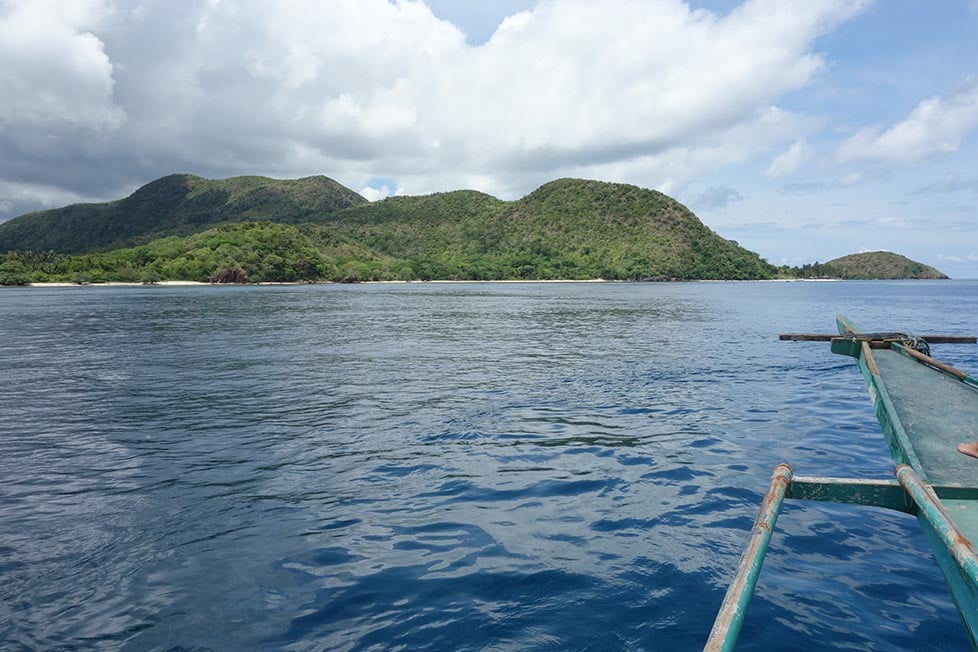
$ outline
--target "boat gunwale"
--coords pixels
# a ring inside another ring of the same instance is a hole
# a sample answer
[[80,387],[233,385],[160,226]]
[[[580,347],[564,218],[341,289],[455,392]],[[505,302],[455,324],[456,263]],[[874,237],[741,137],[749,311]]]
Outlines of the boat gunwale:
[[[861,371],[875,409],[875,414],[891,453],[891,457],[896,464],[908,464],[919,475],[929,482],[929,477],[924,469],[916,450],[899,417],[883,377],[880,373],[868,342],[862,342],[855,355],[858,367]],[[841,314],[837,319],[838,328],[841,335],[859,335],[860,332],[856,326]]]

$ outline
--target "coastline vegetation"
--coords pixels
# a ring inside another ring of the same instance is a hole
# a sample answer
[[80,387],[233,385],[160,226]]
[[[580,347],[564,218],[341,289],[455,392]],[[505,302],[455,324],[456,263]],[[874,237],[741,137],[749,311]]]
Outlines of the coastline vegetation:
[[820,264],[778,268],[706,227],[688,208],[662,193],[629,185],[574,179],[553,180],[517,201],[505,201],[471,190],[391,198],[371,203],[327,177],[280,181],[253,176],[212,181],[189,175],[170,175],[144,186],[125,199],[103,204],[78,205],[24,215],[0,226],[0,285],[21,285],[31,282],[68,282],[72,283],[190,281],[226,283],[326,281],[339,282],[411,280],[707,280],[758,280],[780,278],[893,278],[884,274],[941,274],[935,270],[890,253],[862,254]]
[[0,251],[18,250],[51,251],[74,254],[106,251],[148,243],[161,237],[194,234],[224,223],[248,221],[269,221],[288,224],[308,222],[311,216],[321,215],[368,202],[365,198],[329,178],[322,176],[288,180],[278,180],[254,176],[243,176],[226,179],[211,180],[188,174],[173,174],[148,183],[124,199],[98,204],[78,204],[26,214],[0,224]]

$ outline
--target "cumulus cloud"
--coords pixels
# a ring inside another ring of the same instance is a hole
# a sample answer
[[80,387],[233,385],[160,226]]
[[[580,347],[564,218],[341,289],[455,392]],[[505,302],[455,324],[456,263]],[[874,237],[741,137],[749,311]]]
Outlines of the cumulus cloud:
[[71,125],[99,130],[117,127],[124,119],[124,111],[113,103],[113,66],[104,50],[104,44],[92,31],[104,22],[108,9],[103,3],[84,0],[57,2],[39,0],[38,2],[0,4],[0,90],[0,125],[48,126],[52,124]]
[[403,194],[401,188],[391,188],[389,185],[385,184],[378,187],[368,185],[363,187],[359,192],[360,195],[372,202],[381,200],[394,195]]
[[773,177],[778,177],[787,175],[796,172],[810,155],[810,148],[804,139],[800,139],[795,141],[787,150],[774,159],[767,171],[767,175]]
[[506,197],[516,196],[553,177],[573,174],[675,189],[715,166],[744,160],[794,138],[801,118],[776,108],[779,96],[809,84],[824,63],[813,47],[818,38],[862,9],[864,1],[824,0],[788,4],[775,0],[748,0],[725,15],[693,9],[678,0],[541,0],[535,8],[504,20],[485,44],[471,45],[457,27],[436,17],[423,2],[408,0],[310,0],[191,3],[175,11],[169,1],[106,2],[0,3],[0,180],[58,186],[68,192],[106,195],[166,173],[188,171],[210,176],[255,173],[282,177],[324,173],[349,185],[373,176],[394,179],[408,194],[469,186]]
[[958,151],[963,137],[978,126],[978,76],[972,76],[956,89],[944,96],[930,98],[919,103],[905,119],[886,129],[877,126],[861,129],[841,144],[835,157],[841,162],[866,159],[890,162],[912,162],[936,154]]

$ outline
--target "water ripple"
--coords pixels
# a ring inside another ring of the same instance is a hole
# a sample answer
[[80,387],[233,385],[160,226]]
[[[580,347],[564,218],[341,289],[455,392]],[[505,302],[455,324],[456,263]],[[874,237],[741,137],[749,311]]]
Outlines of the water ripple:
[[[857,371],[820,345],[780,344],[776,332],[831,329],[831,316],[842,311],[868,327],[968,332],[978,305],[978,284],[697,284],[406,285],[195,288],[70,288],[0,292],[0,336],[5,344],[0,389],[0,638],[9,649],[309,650],[442,649],[701,649],[774,464],[788,460],[802,474],[889,477],[892,468]],[[895,649],[951,649],[967,645],[937,568],[912,518],[880,510],[793,503],[786,507],[742,635],[742,648]],[[946,352],[957,366],[978,370],[978,356],[963,347]]]

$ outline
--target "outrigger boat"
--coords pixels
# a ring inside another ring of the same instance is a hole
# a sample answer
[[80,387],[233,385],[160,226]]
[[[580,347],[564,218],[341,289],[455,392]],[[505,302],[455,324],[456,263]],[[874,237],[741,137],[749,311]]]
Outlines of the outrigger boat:
[[734,649],[784,498],[883,507],[915,515],[936,557],[974,650],[978,650],[978,557],[974,543],[978,541],[978,460],[956,451],[957,443],[978,441],[978,379],[930,356],[929,343],[976,343],[975,337],[939,336],[914,337],[896,333],[861,333],[849,320],[837,317],[839,335],[784,334],[781,340],[830,341],[832,352],[854,357],[864,377],[895,466],[896,481],[794,476],[791,466],[782,463],[776,467],[733,580],[728,589],[705,648],[709,652]]

